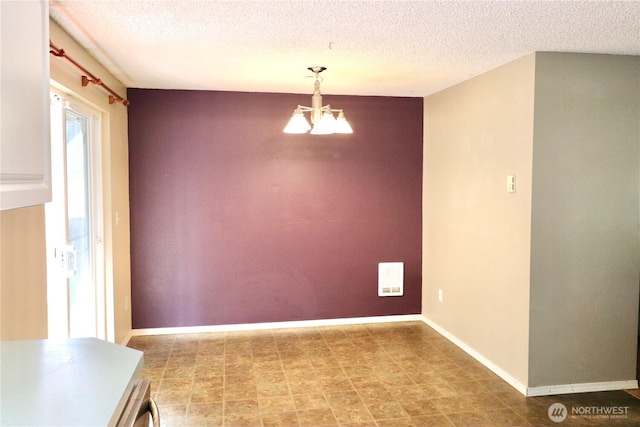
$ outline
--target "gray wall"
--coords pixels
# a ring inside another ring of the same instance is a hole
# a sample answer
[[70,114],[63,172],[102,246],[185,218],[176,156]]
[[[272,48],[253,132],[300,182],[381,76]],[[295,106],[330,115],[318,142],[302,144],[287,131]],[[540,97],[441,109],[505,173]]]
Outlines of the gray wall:
[[536,75],[531,241],[530,349],[529,386],[631,380],[636,376],[636,341],[638,321],[639,236],[640,58],[602,55],[538,53],[536,57]]

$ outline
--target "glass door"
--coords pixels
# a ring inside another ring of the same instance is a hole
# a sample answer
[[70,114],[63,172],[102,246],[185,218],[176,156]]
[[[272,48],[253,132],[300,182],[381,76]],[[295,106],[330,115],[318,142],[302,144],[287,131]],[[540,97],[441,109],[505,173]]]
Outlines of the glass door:
[[92,337],[105,338],[104,322],[104,281],[101,275],[103,259],[101,232],[102,228],[101,211],[99,130],[100,116],[86,107],[73,103],[59,95],[53,93],[51,114],[52,124],[52,180],[53,200],[46,207],[48,262],[48,277],[49,337]]
[[92,241],[94,240],[92,223],[91,176],[89,172],[90,152],[91,118],[72,110],[67,109],[65,117],[66,121],[66,175],[67,191],[68,265],[67,274],[69,282],[69,301],[70,337],[96,336],[96,292],[93,279],[94,274],[92,262],[94,254]]

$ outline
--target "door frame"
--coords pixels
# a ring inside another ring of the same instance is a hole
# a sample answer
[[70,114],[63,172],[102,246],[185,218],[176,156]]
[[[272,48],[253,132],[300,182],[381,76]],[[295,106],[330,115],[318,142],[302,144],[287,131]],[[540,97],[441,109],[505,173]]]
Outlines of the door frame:
[[[104,112],[54,84],[50,87],[51,99],[51,114],[59,114],[62,125],[52,123],[51,132],[60,131],[65,139],[65,110],[70,109],[91,119],[91,143],[88,152],[91,174],[90,182],[92,197],[91,219],[92,225],[92,260],[95,291],[96,338],[113,341],[113,333],[109,333],[113,328],[108,326],[113,324],[113,311],[109,312],[107,302],[109,293],[113,294],[113,286],[106,280],[104,239],[105,235],[103,185],[103,161],[102,128],[104,120]],[[66,150],[56,149],[52,145],[52,175],[53,199],[51,203],[61,203],[65,207],[45,205],[45,219],[47,226],[47,290],[49,338],[68,338],[70,333],[69,285],[66,279],[68,265],[68,255],[65,247],[61,249],[59,228],[60,220],[59,216],[64,208],[64,237],[68,236],[66,181]],[[54,96],[61,100],[58,106],[54,105]],[[53,174],[62,174],[64,184],[61,186],[60,175]],[[64,276],[64,288],[60,283]],[[51,145],[56,140],[51,137]]]

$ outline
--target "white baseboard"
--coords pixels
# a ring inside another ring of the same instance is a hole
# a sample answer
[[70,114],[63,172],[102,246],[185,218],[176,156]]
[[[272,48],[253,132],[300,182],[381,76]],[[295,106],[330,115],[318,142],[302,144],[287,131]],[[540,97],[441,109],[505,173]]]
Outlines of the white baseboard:
[[527,396],[527,387],[515,378],[468,345],[430,319],[423,315],[422,319],[424,322],[475,359],[493,372],[525,396]]
[[527,396],[541,396],[578,393],[594,392],[635,389],[638,388],[638,380],[629,380],[627,381],[614,381],[608,382],[586,383],[544,386],[532,387],[527,387]]
[[134,336],[175,334],[240,331],[292,328],[349,325],[372,323],[404,322],[409,321],[423,321],[423,316],[419,314],[414,314],[410,315],[396,315],[367,317],[349,318],[327,319],[296,321],[273,322],[265,323],[239,324],[217,325],[203,326],[136,329],[132,330],[127,340]]
[[132,337],[133,335],[133,331],[130,331],[126,336],[124,340],[119,345],[126,346]]
[[422,320],[428,325],[489,369],[525,396],[530,397],[577,393],[608,391],[634,389],[638,388],[638,381],[636,380],[589,383],[568,384],[533,387],[527,387],[516,379],[452,334],[425,316],[422,316]]

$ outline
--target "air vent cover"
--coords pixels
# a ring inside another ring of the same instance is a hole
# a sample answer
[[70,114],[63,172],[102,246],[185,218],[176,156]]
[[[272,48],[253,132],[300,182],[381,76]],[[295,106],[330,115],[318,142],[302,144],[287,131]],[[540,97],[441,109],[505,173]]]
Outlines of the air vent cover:
[[403,296],[403,282],[404,262],[386,262],[384,263],[379,263],[378,268],[378,296]]

